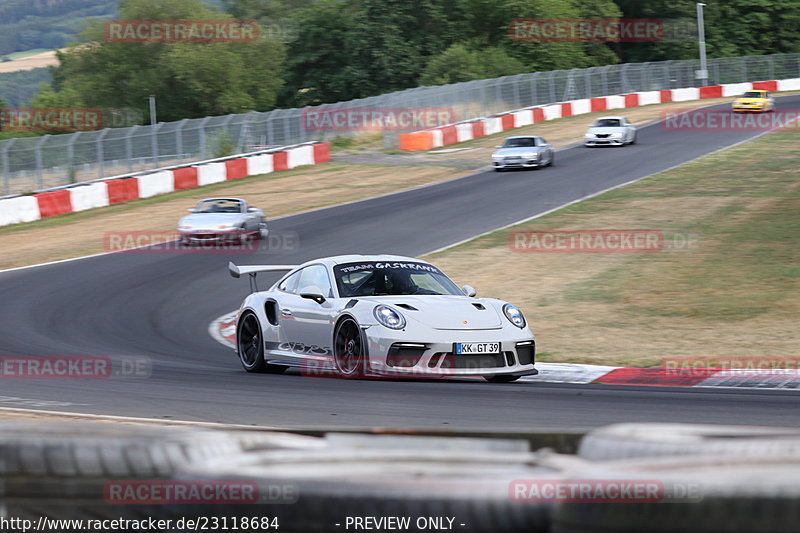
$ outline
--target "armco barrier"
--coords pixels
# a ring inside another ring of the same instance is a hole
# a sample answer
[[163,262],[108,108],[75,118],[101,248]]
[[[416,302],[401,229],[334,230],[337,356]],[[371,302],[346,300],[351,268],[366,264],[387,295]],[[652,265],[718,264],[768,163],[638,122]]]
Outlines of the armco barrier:
[[138,177],[139,189],[139,198],[146,198],[165,193],[173,192],[174,188],[173,175],[169,169],[149,174],[142,175]]
[[263,154],[245,158],[247,165],[247,169],[248,175],[256,175],[269,173],[273,172],[273,158],[272,154]]
[[71,195],[69,191],[65,189],[40,193],[34,195],[38,201],[40,215],[42,218],[60,215],[72,212]]
[[71,195],[71,199],[72,211],[76,212],[109,205],[108,187],[103,183],[89,183],[89,184],[78,186],[68,189]]
[[702,99],[735,96],[752,89],[775,91],[800,90],[800,78],[793,79],[752,82],[640,92],[564,102],[509,111],[488,117],[399,135],[399,149],[406,151],[421,151],[466,141],[519,127],[535,124],[543,121],[593,112],[601,112],[661,103],[690,101]]
[[196,187],[199,185],[198,178],[197,167],[185,167],[172,170],[173,178],[173,185],[175,190],[179,190]]
[[299,166],[310,165],[314,165],[314,152],[312,146],[303,146],[289,150],[288,151],[288,156],[287,165],[290,170]]
[[138,187],[138,179],[133,177],[129,178],[119,179],[105,181],[108,190],[109,204],[113,205],[114,204],[122,203],[139,198]]
[[209,163],[198,166],[198,184],[202,186],[226,181],[226,165],[222,162],[217,162],[213,163]]
[[97,180],[38,192],[32,195],[0,198],[0,226],[38,220],[42,218],[116,204],[198,186],[288,169],[304,165],[314,165],[330,161],[330,145],[326,142],[314,142],[275,150],[238,155],[218,160],[200,162],[193,165],[159,169],[155,171]]
[[226,170],[226,178],[229,180],[243,178],[248,175],[247,164],[247,160],[244,158],[237,158],[239,159],[230,160],[225,162]]
[[0,226],[5,225],[34,221],[40,219],[40,212],[37,199],[33,196],[23,196],[0,200]]

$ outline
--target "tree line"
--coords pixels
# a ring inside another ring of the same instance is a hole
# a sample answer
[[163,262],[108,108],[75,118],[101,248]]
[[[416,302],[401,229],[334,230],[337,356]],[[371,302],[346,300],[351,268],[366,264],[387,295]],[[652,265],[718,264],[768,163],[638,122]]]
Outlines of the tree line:
[[[221,0],[220,10],[200,0],[122,0],[119,5],[120,19],[210,19],[228,17],[259,20],[263,31],[257,42],[200,44],[180,43],[136,44],[104,41],[102,22],[90,22],[79,38],[79,44],[59,55],[60,65],[52,70],[53,82],[43,85],[31,104],[41,106],[135,108],[147,115],[147,95],[155,94],[159,104],[159,119],[164,121],[284,107],[299,107],[366,97],[423,85],[442,84],[530,72],[621,63],[697,58],[697,40],[691,37],[654,42],[522,42],[509,38],[508,24],[515,19],[653,18],[693,22],[696,2],[681,0],[414,0]],[[800,0],[707,0],[705,11],[709,57],[800,52]]]

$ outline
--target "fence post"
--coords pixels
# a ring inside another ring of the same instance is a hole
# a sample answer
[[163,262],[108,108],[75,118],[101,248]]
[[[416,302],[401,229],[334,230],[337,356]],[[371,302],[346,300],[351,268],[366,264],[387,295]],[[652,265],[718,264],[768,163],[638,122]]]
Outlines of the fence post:
[[127,163],[128,172],[133,172],[133,153],[132,140],[134,132],[141,126],[135,125],[130,128],[128,133],[125,138],[125,142]]
[[188,119],[181,119],[176,128],[176,154],[178,157],[178,161],[183,161],[183,140],[182,138],[183,128]]
[[17,138],[12,138],[4,143],[4,148],[2,154],[4,182],[4,194],[11,194],[11,177],[10,164],[8,154],[12,145],[16,142]]
[[150,125],[149,127],[151,131],[151,154],[153,161],[153,168],[158,168],[159,154],[159,149],[158,145],[157,132],[161,123]]
[[37,189],[43,189],[43,160],[41,150],[42,145],[47,141],[47,138],[51,136],[48,134],[42,136],[35,146],[36,174]]
[[208,159],[207,154],[207,143],[205,126],[208,121],[212,117],[206,117],[201,120],[199,128],[200,130],[199,135],[200,155],[200,159],[204,160]]
[[99,138],[95,141],[97,144],[97,151],[98,173],[98,178],[103,178],[105,173],[105,161],[103,140],[110,130],[109,128],[104,128],[100,133]]

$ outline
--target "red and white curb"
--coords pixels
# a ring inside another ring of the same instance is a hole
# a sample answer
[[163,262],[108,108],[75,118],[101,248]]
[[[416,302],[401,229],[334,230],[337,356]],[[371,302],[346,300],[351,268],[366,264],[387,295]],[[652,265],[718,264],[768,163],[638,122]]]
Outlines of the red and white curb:
[[[800,389],[800,369],[776,370],[744,369],[740,370],[704,368],[680,369],[606,366],[601,365],[537,362],[538,375],[522,377],[519,381],[531,383],[542,382],[553,383],[685,387],[711,387],[765,389]],[[235,348],[236,311],[219,317],[210,324],[209,333],[215,340],[231,349]]]
[[35,221],[44,218],[82,211],[202,186],[309,165],[316,165],[330,161],[330,145],[326,142],[310,142],[303,144],[244,154],[218,159],[112,177],[45,190],[29,195],[0,198],[0,226]]
[[654,104],[659,104],[736,96],[746,91],[757,89],[773,92],[800,90],[800,77],[791,79],[763,81],[639,92],[576,100],[529,107],[499,113],[494,115],[399,135],[399,148],[405,151],[423,151],[455,144],[546,121],[594,112],[610,111]]

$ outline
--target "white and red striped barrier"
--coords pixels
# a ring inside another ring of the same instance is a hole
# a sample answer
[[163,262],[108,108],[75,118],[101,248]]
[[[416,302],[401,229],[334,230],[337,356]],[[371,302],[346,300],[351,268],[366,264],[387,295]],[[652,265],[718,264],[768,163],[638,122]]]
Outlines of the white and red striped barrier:
[[0,226],[33,221],[48,217],[101,207],[205,185],[307,165],[314,165],[330,161],[330,145],[326,142],[315,142],[285,148],[280,150],[199,163],[193,165],[164,169],[143,173],[76,184],[28,195],[0,199]]
[[527,108],[502,113],[492,116],[434,128],[399,135],[399,148],[405,151],[416,151],[427,150],[466,141],[501,132],[550,120],[592,112],[600,112],[661,103],[678,102],[734,96],[752,89],[759,89],[774,92],[800,89],[800,78],[795,79],[753,82],[641,92],[577,100]]

